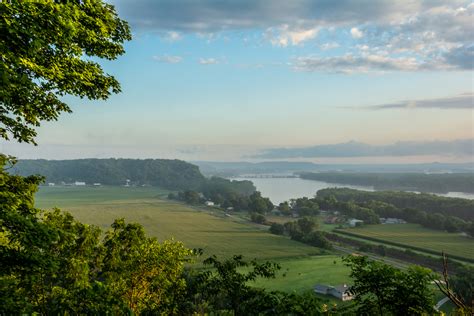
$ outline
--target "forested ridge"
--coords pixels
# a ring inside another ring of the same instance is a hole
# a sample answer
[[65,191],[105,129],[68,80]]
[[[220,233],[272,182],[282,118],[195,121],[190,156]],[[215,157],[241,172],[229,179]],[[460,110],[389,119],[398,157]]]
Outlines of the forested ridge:
[[435,174],[413,173],[355,173],[345,172],[325,172],[317,173],[305,172],[300,174],[300,177],[304,179],[324,181],[332,183],[347,184],[355,185],[372,186],[377,190],[404,190],[426,192],[444,193],[453,192],[463,192],[474,193],[474,173],[453,173]]
[[69,183],[77,181],[87,182],[87,184],[100,183],[106,185],[124,185],[128,179],[131,184],[156,186],[168,189],[198,189],[206,179],[200,172],[198,167],[184,161],[178,160],[156,159],[78,159],[76,160],[20,160],[10,172],[14,174],[25,176],[36,174],[40,174],[45,177],[47,182],[51,182],[58,183],[62,182]]
[[408,192],[388,191],[371,192],[345,188],[329,188],[320,190],[316,193],[318,198],[323,198],[333,196],[339,201],[344,202],[355,201],[353,202],[362,203],[373,201],[388,203],[400,209],[414,209],[425,212],[428,214],[440,213],[446,216],[454,216],[465,220],[474,221],[474,201],[466,199],[441,197],[432,194],[420,193],[420,194]]

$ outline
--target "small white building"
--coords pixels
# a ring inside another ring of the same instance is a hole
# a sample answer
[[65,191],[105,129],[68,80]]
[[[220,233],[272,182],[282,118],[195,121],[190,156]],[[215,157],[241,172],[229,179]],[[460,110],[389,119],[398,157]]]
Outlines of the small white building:
[[396,218],[380,218],[381,223],[384,224],[406,224],[406,221],[402,219]]
[[363,221],[358,219],[349,219],[348,221],[348,225],[351,227],[355,227],[360,225],[363,224]]
[[50,182],[49,181],[48,186],[55,186],[55,183]]
[[74,184],[76,186],[84,186],[87,184],[85,182],[79,181],[75,181]]
[[343,301],[353,300],[353,295],[350,294],[349,290],[349,286],[346,284],[335,286],[318,284],[314,286],[314,292],[320,294],[333,296]]
[[101,186],[101,183],[93,183],[93,186]]
[[206,201],[205,204],[207,206],[214,206],[215,205],[214,202],[210,201]]

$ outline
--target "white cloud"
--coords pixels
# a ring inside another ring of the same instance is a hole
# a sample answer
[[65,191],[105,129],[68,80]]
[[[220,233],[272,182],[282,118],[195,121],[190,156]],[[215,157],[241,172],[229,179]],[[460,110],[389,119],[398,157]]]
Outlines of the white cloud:
[[320,44],[320,49],[325,50],[329,50],[334,49],[340,47],[340,45],[336,42],[328,42],[330,43],[325,43],[321,45]]
[[356,39],[359,39],[363,37],[364,35],[362,31],[355,27],[351,28],[350,32],[352,37]]
[[165,36],[164,38],[169,41],[173,42],[178,41],[182,39],[182,34],[178,32],[174,31],[168,31]]
[[[134,1],[122,0],[111,0],[117,8],[136,30],[166,32],[171,40],[178,40],[184,33],[207,34],[208,42],[222,31],[249,31],[261,30],[263,37],[275,46],[284,47],[300,45],[315,39],[323,29],[342,38],[337,40],[341,48],[337,51],[354,52],[352,45],[341,34],[360,41],[359,53],[369,60],[368,56],[384,56],[392,60],[403,58],[416,61],[419,66],[408,69],[465,70],[473,70],[472,59],[474,40],[472,24],[474,16],[474,5],[471,0],[404,0],[402,5],[394,0],[343,0],[337,1],[315,0],[297,0],[293,1],[281,0],[247,0],[223,2],[212,0],[187,1],[185,6],[181,0],[138,0]],[[334,48],[328,43],[318,43],[320,49],[324,50]],[[380,65],[371,61],[365,67]],[[343,61],[345,55],[335,56]],[[257,37],[255,41],[262,40]]]
[[276,28],[269,28],[265,33],[265,37],[275,46],[286,47],[291,44],[292,45],[298,45],[304,42],[314,38],[318,35],[319,28],[317,27],[306,29],[299,28],[295,29],[291,29],[287,23]]
[[311,56],[295,58],[292,64],[293,68],[297,71],[314,72],[342,73],[346,74],[357,73],[377,72],[400,71],[410,71],[423,70],[426,66],[422,63],[414,58],[406,57],[395,58],[379,55],[355,56],[351,54],[348,54],[343,56],[329,57],[323,57]]
[[166,55],[162,55],[160,56],[153,56],[153,59],[159,62],[164,63],[174,64],[179,63],[183,60],[183,58],[179,56]]
[[199,64],[204,65],[210,65],[219,64],[220,62],[220,61],[214,58],[200,58],[199,60]]

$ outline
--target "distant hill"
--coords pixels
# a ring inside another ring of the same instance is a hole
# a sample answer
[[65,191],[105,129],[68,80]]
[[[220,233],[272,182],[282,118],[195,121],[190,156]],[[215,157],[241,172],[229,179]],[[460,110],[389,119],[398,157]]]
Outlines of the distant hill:
[[224,162],[202,161],[195,161],[191,163],[198,165],[202,173],[206,175],[233,176],[238,176],[244,174],[273,174],[309,172],[327,172],[331,171],[344,172],[403,173],[470,173],[474,172],[474,163],[439,163],[435,162],[431,163],[409,164],[318,164],[310,162],[277,161],[257,162]]
[[141,160],[137,159],[79,159],[77,160],[20,160],[9,172],[13,174],[27,175],[38,174],[45,176],[47,182],[61,183],[62,182],[69,183],[77,181],[86,182],[87,184],[100,183],[106,185],[124,185],[128,179],[131,184],[159,186],[163,188],[185,190],[190,189],[194,190],[202,186],[205,181],[205,177],[201,173],[198,166],[180,160],[150,159]]

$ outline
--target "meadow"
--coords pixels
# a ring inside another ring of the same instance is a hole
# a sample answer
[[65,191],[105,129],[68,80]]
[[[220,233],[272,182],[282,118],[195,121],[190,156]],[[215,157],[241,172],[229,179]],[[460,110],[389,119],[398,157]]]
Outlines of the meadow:
[[405,245],[409,247],[415,247],[423,250],[440,253],[443,251],[448,254],[474,260],[474,239],[462,235],[458,233],[449,233],[425,228],[417,224],[395,224],[393,225],[367,225],[355,228],[348,228],[340,231],[349,233],[360,238],[371,238],[381,242],[394,243],[401,245]]
[[251,223],[243,219],[242,213],[226,216],[224,212],[211,208],[193,207],[165,199],[168,191],[150,187],[49,187],[43,186],[36,195],[36,206],[45,209],[59,208],[72,214],[80,221],[98,226],[105,230],[109,228],[114,219],[123,217],[128,221],[141,223],[148,234],[162,240],[173,238],[183,242],[188,248],[200,248],[204,250],[203,259],[213,254],[223,259],[239,253],[249,260],[255,258],[260,261],[268,260],[278,262],[282,268],[275,279],[257,281],[253,285],[274,290],[305,292],[310,291],[315,284],[319,283],[335,285],[350,282],[348,275],[349,270],[341,261],[341,256],[282,237],[268,233],[268,227]]

